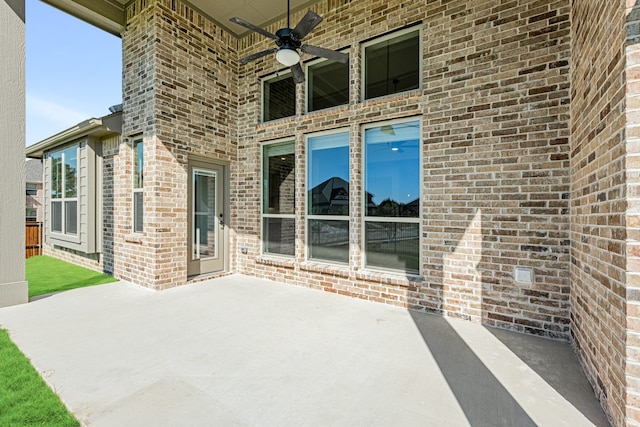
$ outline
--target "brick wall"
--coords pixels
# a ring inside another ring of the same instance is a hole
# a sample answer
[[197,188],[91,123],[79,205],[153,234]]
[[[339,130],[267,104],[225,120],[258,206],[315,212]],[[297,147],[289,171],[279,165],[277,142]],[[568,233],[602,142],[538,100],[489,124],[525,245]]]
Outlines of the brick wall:
[[631,426],[640,426],[640,261],[640,98],[640,3],[636,0],[627,0],[625,13],[626,23],[626,68],[625,72],[626,82],[625,98],[626,110],[626,127],[625,131],[626,141],[626,164],[625,168],[627,205],[626,218],[626,287],[626,311],[627,318],[625,379],[626,383],[626,423]]
[[615,425],[624,425],[626,312],[625,301],[625,209],[625,85],[624,81],[625,65],[624,45],[625,41],[624,0],[602,2],[573,1],[572,16],[572,62],[573,66],[571,159],[572,163],[571,221],[572,263],[571,273],[572,335],[576,350],[603,406]]
[[[115,244],[118,248],[115,259],[115,271],[117,276],[154,288],[162,289],[185,283],[187,279],[187,229],[188,159],[221,161],[231,165],[236,155],[236,134],[237,84],[235,58],[235,39],[196,11],[179,2],[166,0],[156,1],[138,0],[127,7],[128,30],[123,34],[124,100],[124,118],[123,125],[127,143],[115,160],[116,199],[121,206],[116,206],[115,229]],[[141,235],[131,233],[131,144],[137,134],[143,138],[145,163],[144,182],[144,231]]]
[[[304,114],[304,87],[299,84],[297,116],[260,124],[260,77],[279,70],[272,56],[239,67],[240,93],[238,160],[249,167],[239,169],[236,192],[238,246],[248,247],[248,255],[238,254],[238,271],[391,304],[430,311],[539,335],[568,339],[569,327],[569,31],[569,1],[446,1],[416,2],[384,1],[348,2],[329,0],[311,7],[325,19],[310,35],[307,43],[334,49],[350,47],[350,105]],[[423,158],[422,207],[422,277],[418,278],[362,270],[362,153],[361,124],[404,117],[419,117],[422,122]],[[351,136],[351,259],[349,267],[304,262],[305,205],[304,134],[338,128],[349,129]],[[296,257],[289,260],[260,256],[260,143],[287,137],[295,137],[297,162]],[[423,54],[422,89],[360,102],[360,42],[412,24],[421,26]],[[239,41],[239,58],[271,46],[262,36],[250,35]],[[536,276],[533,284],[515,283],[513,273],[516,266],[531,268]],[[266,29],[275,32],[284,22],[276,22]],[[301,11],[290,18],[295,24],[306,11]]]

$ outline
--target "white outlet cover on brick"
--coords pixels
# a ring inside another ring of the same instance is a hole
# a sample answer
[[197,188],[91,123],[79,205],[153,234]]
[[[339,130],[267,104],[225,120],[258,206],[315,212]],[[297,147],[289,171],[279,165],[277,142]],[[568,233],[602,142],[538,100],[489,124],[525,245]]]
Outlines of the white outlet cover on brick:
[[515,272],[515,279],[517,282],[526,283],[533,283],[533,270],[530,268],[516,267]]

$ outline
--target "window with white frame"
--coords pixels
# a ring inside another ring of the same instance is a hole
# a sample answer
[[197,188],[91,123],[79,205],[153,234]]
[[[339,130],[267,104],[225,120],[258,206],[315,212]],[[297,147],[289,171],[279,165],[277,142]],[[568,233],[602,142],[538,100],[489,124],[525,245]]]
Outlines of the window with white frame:
[[36,222],[37,220],[37,209],[35,208],[26,208],[26,221],[29,222]]
[[404,271],[410,273],[418,273],[420,269],[420,249],[419,245],[420,227],[420,122],[416,121],[394,122],[364,127],[364,204],[365,208],[364,225],[365,265],[369,267]]
[[263,122],[269,121],[296,115],[296,86],[290,72],[280,73],[273,77],[265,78],[262,83],[263,85]]
[[63,150],[51,154],[50,159],[51,176],[50,199],[50,217],[51,231],[55,233],[77,236],[78,232],[78,146],[74,145]]
[[368,99],[420,88],[420,28],[412,27],[371,41],[363,44],[363,98]]
[[263,253],[269,254],[293,256],[295,252],[295,166],[294,141],[263,145],[263,196],[262,225]]
[[144,164],[144,160],[143,139],[136,139],[133,144],[133,231],[136,233],[142,233],[143,229],[143,186]]
[[26,195],[37,195],[38,185],[37,183],[26,183]]
[[343,63],[324,59],[312,62],[307,68],[307,111],[310,112],[342,105],[348,104],[349,100],[349,63]]
[[307,151],[308,155],[307,168],[307,247],[307,258],[312,259],[349,263],[349,257],[349,132],[338,132],[311,136],[307,137]]

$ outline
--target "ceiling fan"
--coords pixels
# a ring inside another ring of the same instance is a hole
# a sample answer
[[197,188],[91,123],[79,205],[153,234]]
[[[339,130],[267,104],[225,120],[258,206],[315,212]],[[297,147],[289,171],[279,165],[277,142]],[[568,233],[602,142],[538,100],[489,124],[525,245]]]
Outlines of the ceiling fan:
[[302,43],[303,38],[309,33],[324,19],[310,9],[294,29],[290,28],[290,1],[287,0],[287,27],[277,30],[275,35],[240,18],[234,17],[230,19],[230,21],[274,40],[278,47],[267,49],[248,56],[239,60],[240,63],[244,64],[275,52],[277,61],[286,66],[290,67],[293,79],[295,83],[301,83],[305,81],[304,73],[300,64],[300,55],[297,50],[313,55],[344,63],[348,61],[348,55],[344,53]]

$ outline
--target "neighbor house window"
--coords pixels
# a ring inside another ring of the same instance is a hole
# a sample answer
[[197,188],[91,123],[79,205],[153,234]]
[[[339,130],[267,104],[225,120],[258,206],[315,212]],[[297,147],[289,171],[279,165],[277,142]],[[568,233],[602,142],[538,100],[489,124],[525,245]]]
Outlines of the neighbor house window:
[[33,183],[26,183],[26,195],[37,195],[38,185],[39,184]]
[[26,208],[26,221],[29,222],[33,222],[37,221],[37,209],[33,208]]
[[133,231],[140,234],[143,230],[143,184],[144,166],[143,141],[140,139],[134,141],[133,146]]
[[364,199],[365,209],[364,226],[366,267],[398,270],[418,274],[420,265],[419,249],[420,193],[420,121],[409,122],[393,123],[364,128]]
[[290,142],[265,145],[263,149],[263,213],[262,217],[263,229],[263,253],[293,256],[295,249],[295,178],[294,143]]
[[349,132],[340,132],[308,137],[308,166],[307,182],[308,214],[307,218],[308,224],[307,240],[308,248],[308,258],[349,263]]
[[318,60],[307,67],[307,79],[308,83],[307,96],[307,109],[309,112],[347,104],[349,101],[349,64],[337,62],[329,60]]
[[51,174],[50,205],[51,231],[57,233],[69,235],[77,235],[78,231],[78,146],[73,146],[64,150],[51,154],[50,159]]
[[296,86],[290,72],[281,75],[263,80],[263,122],[296,115],[296,99],[295,101]]
[[418,28],[411,28],[374,40],[363,45],[364,99],[368,99],[396,93],[419,88],[420,82],[420,32]]

